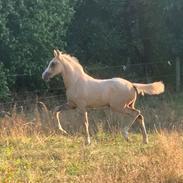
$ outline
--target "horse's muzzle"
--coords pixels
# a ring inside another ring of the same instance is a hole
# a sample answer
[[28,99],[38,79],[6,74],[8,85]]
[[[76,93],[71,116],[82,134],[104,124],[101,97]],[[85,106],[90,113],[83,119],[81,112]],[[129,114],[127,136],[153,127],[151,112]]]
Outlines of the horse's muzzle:
[[50,77],[50,74],[48,72],[44,72],[42,75],[42,79],[46,81],[49,81]]

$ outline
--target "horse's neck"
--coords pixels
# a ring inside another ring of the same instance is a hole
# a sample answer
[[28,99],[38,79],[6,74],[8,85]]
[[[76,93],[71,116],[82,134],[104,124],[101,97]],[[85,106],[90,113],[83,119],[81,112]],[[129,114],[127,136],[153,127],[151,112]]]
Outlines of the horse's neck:
[[77,79],[81,79],[84,75],[84,72],[81,71],[74,68],[72,67],[74,66],[69,65],[65,65],[63,74],[62,74],[64,82],[65,88],[68,89],[72,86],[74,86],[74,84],[79,80]]

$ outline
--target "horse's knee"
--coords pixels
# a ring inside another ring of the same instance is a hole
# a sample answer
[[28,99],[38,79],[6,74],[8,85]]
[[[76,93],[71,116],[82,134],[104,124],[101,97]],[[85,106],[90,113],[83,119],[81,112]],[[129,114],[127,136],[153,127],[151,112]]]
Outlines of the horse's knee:
[[53,111],[55,113],[56,113],[62,110],[62,106],[56,106]]
[[144,119],[143,115],[139,114],[139,117],[138,115],[137,120],[142,121],[144,121]]

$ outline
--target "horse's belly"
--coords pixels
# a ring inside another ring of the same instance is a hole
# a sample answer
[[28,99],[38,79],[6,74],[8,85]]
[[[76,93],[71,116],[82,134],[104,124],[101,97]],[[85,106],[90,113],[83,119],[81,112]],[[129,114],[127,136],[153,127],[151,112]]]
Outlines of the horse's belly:
[[91,102],[87,104],[87,107],[92,108],[100,107],[109,106],[109,103],[107,102],[99,101],[97,102]]
[[106,100],[106,98],[104,96],[100,95],[101,96],[96,96],[89,98],[88,96],[87,101],[87,107],[96,107],[107,106],[109,102],[110,101]]

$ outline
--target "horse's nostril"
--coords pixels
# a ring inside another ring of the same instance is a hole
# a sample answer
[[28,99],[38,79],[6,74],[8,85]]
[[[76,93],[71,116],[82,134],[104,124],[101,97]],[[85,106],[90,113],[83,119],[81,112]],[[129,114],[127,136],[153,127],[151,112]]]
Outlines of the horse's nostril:
[[48,72],[44,72],[42,75],[42,79],[46,81],[50,80],[49,79],[49,73]]

